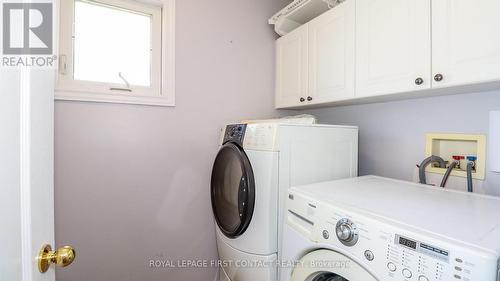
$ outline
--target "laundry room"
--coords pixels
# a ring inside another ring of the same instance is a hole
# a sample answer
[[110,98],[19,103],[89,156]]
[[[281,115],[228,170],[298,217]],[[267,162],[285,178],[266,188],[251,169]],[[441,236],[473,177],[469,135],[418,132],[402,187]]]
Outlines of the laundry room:
[[405,281],[500,281],[500,2],[493,0],[211,0],[2,0],[0,4],[0,127],[2,134],[0,145],[0,223],[5,243],[0,261],[0,281]]

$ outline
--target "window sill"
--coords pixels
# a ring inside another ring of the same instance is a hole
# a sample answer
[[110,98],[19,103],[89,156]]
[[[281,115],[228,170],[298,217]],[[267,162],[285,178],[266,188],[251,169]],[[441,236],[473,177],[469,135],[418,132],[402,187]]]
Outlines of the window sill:
[[106,94],[98,93],[80,92],[66,91],[56,90],[55,95],[55,100],[78,101],[89,102],[110,103],[125,104],[148,105],[153,106],[174,107],[176,102],[172,99],[168,99],[167,96],[136,96],[120,94]]

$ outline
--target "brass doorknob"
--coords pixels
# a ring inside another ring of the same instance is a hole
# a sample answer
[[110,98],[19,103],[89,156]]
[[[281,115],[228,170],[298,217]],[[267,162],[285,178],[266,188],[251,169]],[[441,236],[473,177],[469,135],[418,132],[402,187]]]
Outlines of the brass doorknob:
[[39,253],[38,260],[38,268],[41,273],[45,273],[49,268],[51,264],[55,264],[57,266],[61,267],[65,267],[69,265],[74,261],[76,253],[74,249],[70,246],[65,246],[60,248],[53,252],[50,245],[46,244],[42,248]]

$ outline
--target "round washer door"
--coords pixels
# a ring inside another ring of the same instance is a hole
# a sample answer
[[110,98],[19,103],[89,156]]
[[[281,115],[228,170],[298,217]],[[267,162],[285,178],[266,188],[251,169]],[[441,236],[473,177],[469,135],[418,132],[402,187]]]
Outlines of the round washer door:
[[302,258],[298,264],[300,264],[293,270],[291,281],[379,281],[366,270],[357,263],[346,256],[331,250],[321,249],[309,253]]
[[222,146],[217,155],[213,167],[211,181],[211,199],[213,212],[217,223],[221,231],[229,238],[235,238],[244,233],[250,223],[253,213],[255,197],[255,183],[252,168],[248,158],[243,150],[236,143],[228,142]]

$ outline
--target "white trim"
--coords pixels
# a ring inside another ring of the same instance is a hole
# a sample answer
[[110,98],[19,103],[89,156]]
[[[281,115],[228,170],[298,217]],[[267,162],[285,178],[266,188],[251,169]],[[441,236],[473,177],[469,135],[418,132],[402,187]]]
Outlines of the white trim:
[[175,106],[175,0],[164,0],[162,16],[162,90],[162,94],[165,98],[166,105],[171,106]]
[[30,70],[26,68],[21,68],[20,73],[20,116],[20,197],[21,231],[21,251],[22,281],[33,281],[32,277],[34,260],[32,256],[32,249],[31,200],[31,95]]
[[150,105],[165,106],[175,106],[167,98],[160,96],[155,97],[153,96],[128,96],[122,95],[102,94],[87,92],[79,92],[57,91],[55,96],[56,100],[80,101],[93,102],[115,103],[130,104]]
[[[64,75],[59,72],[58,84],[55,95],[56,100],[66,100],[100,102],[170,106],[175,106],[175,0],[163,0],[161,7],[161,13],[155,17],[159,22],[153,22],[153,27],[152,34],[158,34],[151,39],[159,41],[153,41],[153,53],[156,48],[158,53],[152,55],[152,80],[153,92],[152,94],[149,87],[132,87],[134,92],[130,93],[126,92],[119,92],[108,90],[112,87],[123,87],[123,85],[106,83],[79,81],[74,81],[70,75]],[[61,23],[59,27],[60,33],[60,54],[64,55],[72,52],[73,44],[71,39],[73,26],[71,17],[64,16],[60,18]],[[158,5],[152,5],[151,1],[101,0],[96,0],[95,2],[122,7],[133,10],[144,11],[151,14],[158,10]],[[73,6],[74,0],[62,0],[60,14],[73,10]],[[72,55],[66,55],[67,73],[73,73],[72,62]],[[160,30],[155,30],[155,27],[161,27]],[[152,20],[156,21],[154,15]],[[120,3],[127,3],[125,6]]]

